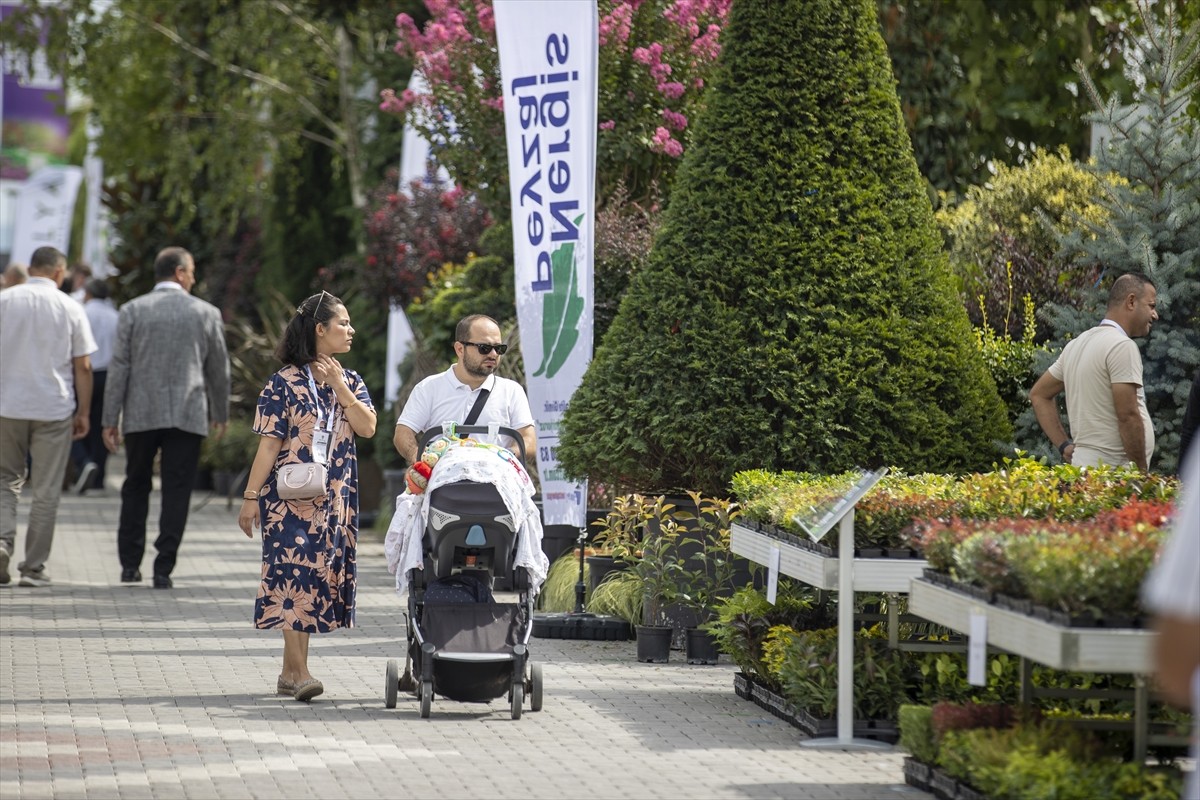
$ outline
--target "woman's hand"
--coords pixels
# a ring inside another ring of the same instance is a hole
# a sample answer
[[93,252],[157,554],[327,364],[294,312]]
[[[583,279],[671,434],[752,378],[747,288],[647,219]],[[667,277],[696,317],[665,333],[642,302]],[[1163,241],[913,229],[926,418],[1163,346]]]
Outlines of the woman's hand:
[[238,524],[248,538],[253,538],[253,529],[261,526],[259,505],[257,500],[245,499],[239,512],[238,519]]
[[336,359],[326,354],[321,354],[309,365],[316,380],[333,388],[336,393],[340,389],[348,391],[342,366]]

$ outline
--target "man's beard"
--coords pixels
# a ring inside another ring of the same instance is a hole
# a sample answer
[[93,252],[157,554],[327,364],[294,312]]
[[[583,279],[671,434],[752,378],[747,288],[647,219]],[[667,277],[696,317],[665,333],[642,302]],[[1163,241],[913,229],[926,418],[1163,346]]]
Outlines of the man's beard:
[[495,371],[495,366],[486,366],[482,360],[475,364],[464,361],[463,365],[466,372],[471,375],[485,378],[491,375]]

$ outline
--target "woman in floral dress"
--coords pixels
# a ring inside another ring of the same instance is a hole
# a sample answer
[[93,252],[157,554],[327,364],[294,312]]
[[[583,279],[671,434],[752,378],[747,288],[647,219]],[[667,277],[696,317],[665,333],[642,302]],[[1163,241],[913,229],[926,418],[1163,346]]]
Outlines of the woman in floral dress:
[[[303,301],[287,327],[275,355],[286,365],[271,377],[259,397],[254,429],[261,437],[237,521],[248,538],[261,526],[263,538],[263,562],[254,618],[256,628],[283,630],[283,665],[276,691],[306,702],[323,692],[324,685],[310,674],[307,661],[309,635],[354,626],[358,500],[355,436],[372,437],[377,418],[363,379],[352,371],[342,368],[334,356],[350,351],[354,331],[343,302],[324,291]],[[328,440],[328,481],[326,494],[310,499],[281,500],[277,490],[277,470],[284,465],[317,461]]]

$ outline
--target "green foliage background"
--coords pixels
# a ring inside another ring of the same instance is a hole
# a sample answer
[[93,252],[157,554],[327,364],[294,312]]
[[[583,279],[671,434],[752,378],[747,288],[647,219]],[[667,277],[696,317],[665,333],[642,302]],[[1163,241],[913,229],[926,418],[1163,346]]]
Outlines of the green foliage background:
[[558,458],[570,474],[641,491],[671,491],[683,488],[724,496],[733,473],[753,467],[838,471],[857,465],[885,463],[916,471],[969,469],[991,464],[995,441],[1009,438],[1004,409],[972,343],[899,112],[892,75],[872,3],[770,2],[735,3],[711,95],[679,174],[648,265],[634,277],[614,322],[564,417]]

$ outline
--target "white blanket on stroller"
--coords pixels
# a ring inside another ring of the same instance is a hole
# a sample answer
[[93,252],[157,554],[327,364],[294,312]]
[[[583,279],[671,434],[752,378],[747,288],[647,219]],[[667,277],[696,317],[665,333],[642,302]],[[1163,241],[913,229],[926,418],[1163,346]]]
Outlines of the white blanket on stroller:
[[422,543],[429,512],[429,498],[432,491],[442,485],[466,480],[494,485],[516,524],[517,543],[514,565],[527,569],[532,597],[536,597],[546,577],[550,562],[541,547],[543,532],[540,513],[533,500],[534,489],[532,480],[519,460],[508,450],[494,446],[480,446],[466,439],[470,444],[455,444],[440,457],[422,494],[416,495],[406,492],[397,496],[395,512],[385,538],[385,550],[389,572],[396,575],[396,592],[401,595],[407,591],[409,569],[423,569],[424,564]]

